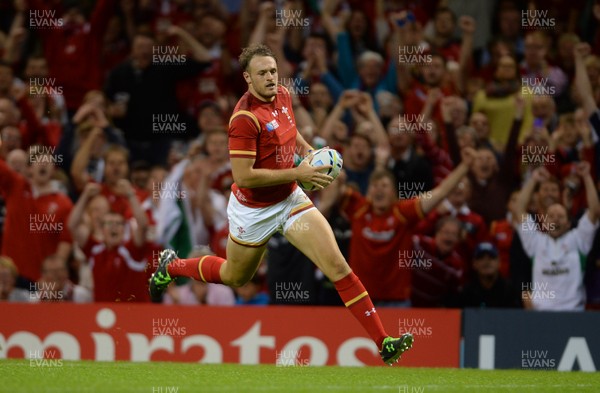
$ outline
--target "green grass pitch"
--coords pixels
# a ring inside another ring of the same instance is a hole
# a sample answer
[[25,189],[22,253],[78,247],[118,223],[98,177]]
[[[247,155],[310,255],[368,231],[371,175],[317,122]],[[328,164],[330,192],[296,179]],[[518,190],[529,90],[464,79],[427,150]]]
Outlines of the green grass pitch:
[[117,393],[138,393],[257,392],[295,393],[336,392],[419,393],[442,392],[447,393],[462,392],[543,392],[600,392],[600,373],[509,370],[438,369],[387,367],[279,367],[272,365],[249,366],[232,364],[214,365],[205,365],[190,363],[170,363],[160,362],[138,363],[125,362],[57,361],[53,364],[36,364],[27,360],[1,360],[0,365],[0,393],[94,393],[98,392]]

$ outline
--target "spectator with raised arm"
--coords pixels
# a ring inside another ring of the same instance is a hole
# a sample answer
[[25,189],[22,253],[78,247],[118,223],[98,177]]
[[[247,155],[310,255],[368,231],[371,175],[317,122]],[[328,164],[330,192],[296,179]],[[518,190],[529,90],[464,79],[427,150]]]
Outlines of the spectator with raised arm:
[[81,103],[86,92],[101,87],[103,78],[101,63],[103,38],[111,15],[115,10],[116,0],[100,0],[96,2],[94,9],[88,20],[82,10],[81,5],[75,2],[71,2],[65,7],[53,8],[52,3],[39,0],[28,0],[30,8],[48,13],[44,18],[49,19],[53,13],[56,18],[60,17],[64,24],[63,28],[44,27],[39,20],[34,22],[41,26],[36,29],[43,45],[44,55],[48,61],[50,76],[56,78],[56,85],[63,88],[66,106],[72,114]]
[[532,177],[525,183],[517,201],[516,212],[513,222],[514,227],[532,264],[532,283],[523,294],[526,308],[537,310],[568,311],[584,310],[585,303],[585,292],[583,282],[583,274],[585,270],[586,257],[592,248],[594,236],[597,229],[600,210],[597,191],[590,173],[590,164],[581,162],[577,167],[577,173],[585,184],[588,210],[580,219],[576,228],[571,229],[568,214],[564,206],[558,203],[549,207],[541,223],[535,223],[527,213],[527,205],[537,184],[548,178],[549,174],[543,167],[535,170]]
[[515,162],[517,158],[517,145],[518,133],[521,127],[524,109],[524,102],[518,96],[515,100],[511,131],[504,150],[504,160],[499,163],[493,150],[482,146],[478,148],[475,162],[469,175],[473,191],[469,207],[482,216],[488,226],[491,221],[504,218],[506,213],[506,206],[510,195],[519,185],[519,179],[515,174]]
[[[97,90],[93,90],[86,93],[82,104],[77,110],[69,123],[65,125],[63,133],[56,152],[63,157],[60,167],[66,170],[70,170],[74,157],[80,149],[86,149],[89,147],[83,145],[87,142],[92,142],[87,138],[92,136],[92,129],[97,128],[103,131],[102,136],[95,139],[91,153],[90,164],[87,170],[95,175],[91,176],[97,181],[101,181],[101,176],[103,163],[101,158],[103,151],[107,144],[115,144],[125,147],[125,141],[121,131],[113,127],[110,121],[110,117],[107,111],[107,102],[106,98],[102,92]],[[77,189],[80,189],[81,184],[76,184]]]
[[211,58],[207,49],[182,28],[171,26],[168,33],[185,41],[191,49],[192,56],[186,58],[184,64],[156,64],[153,57],[154,37],[138,33],[133,40],[130,58],[111,71],[106,81],[105,92],[111,103],[111,112],[116,125],[123,130],[133,160],[142,159],[152,164],[165,164],[172,139],[185,137],[188,126],[182,133],[180,123],[185,124],[185,119],[180,114],[176,94],[176,82],[196,75],[204,69]]
[[424,197],[398,200],[393,173],[383,169],[375,171],[371,176],[366,197],[346,185],[342,176],[338,177],[331,185],[323,190],[323,199],[328,204],[319,208],[328,213],[336,206],[349,219],[353,235],[350,242],[349,263],[352,269],[363,277],[363,281],[372,298],[381,305],[387,304],[409,306],[410,302],[411,275],[410,270],[398,268],[398,250],[409,252],[412,248],[412,238],[416,224],[442,201],[466,174],[473,163],[475,152],[471,149],[465,149],[461,163],[448,176],[441,184]]
[[[476,94],[473,103],[473,112],[483,112],[488,118],[490,129],[490,138],[494,144],[503,147],[507,144],[515,112],[515,100],[521,96],[522,86],[522,82],[519,76],[517,64],[514,58],[509,55],[505,55],[500,58],[494,74],[494,79]],[[524,95],[525,104],[522,116],[522,124],[519,132],[523,133],[530,129],[533,121],[531,113],[531,95]]]
[[[598,111],[598,105],[595,99],[588,74],[585,64],[585,60],[591,51],[589,44],[585,43],[579,43],[574,47],[575,67],[575,85],[576,89],[579,93],[582,108],[586,117],[588,117],[593,131],[596,135],[597,138],[600,138],[600,111]],[[600,168],[600,144],[596,143],[596,159],[598,160],[595,164],[597,168]]]
[[11,257],[18,269],[22,277],[29,281],[37,281],[40,276],[42,262],[45,257],[52,254],[56,254],[66,261],[72,249],[72,242],[70,234],[67,230],[66,225],[67,218],[73,205],[70,199],[58,189],[52,180],[54,175],[56,158],[48,152],[47,147],[39,146],[34,146],[29,150],[27,177],[21,175],[8,167],[5,162],[0,160],[0,194],[5,200],[7,213],[4,228],[1,254]]
[[102,216],[102,240],[95,239],[89,231],[81,232],[77,231],[83,221],[85,210],[91,200],[101,193],[101,186],[94,183],[87,183],[69,218],[69,229],[76,243],[81,249],[85,255],[93,276],[93,298],[95,302],[138,301],[148,301],[147,284],[145,270],[147,265],[146,250],[149,246],[146,240],[146,232],[148,225],[148,220],[140,204],[130,183],[125,179],[120,179],[117,184],[117,192],[125,198],[136,222],[131,227],[131,235],[129,240],[125,239],[126,227],[126,218],[118,212],[110,211]]
[[419,146],[417,136],[421,131],[412,132],[411,128],[411,124],[403,120],[398,123],[394,121],[390,121],[387,128],[390,147],[389,159],[386,167],[390,169],[395,177],[401,190],[419,192],[423,192],[432,189],[434,185],[433,176],[432,165],[429,161],[418,149]]
[[190,150],[188,157],[174,166],[164,181],[166,188],[171,192],[166,192],[159,203],[157,215],[157,221],[158,243],[177,249],[179,254],[186,256],[197,245],[209,244],[211,232],[221,229],[226,222],[226,199],[220,192],[210,188],[210,180],[212,173],[211,163],[205,158],[199,157]]

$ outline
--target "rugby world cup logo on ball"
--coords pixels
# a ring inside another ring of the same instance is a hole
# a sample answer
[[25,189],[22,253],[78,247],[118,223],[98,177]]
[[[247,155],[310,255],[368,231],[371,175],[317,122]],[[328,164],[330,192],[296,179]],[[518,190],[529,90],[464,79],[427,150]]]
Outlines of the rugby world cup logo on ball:
[[[331,165],[331,168],[325,169],[322,172],[334,178],[337,178],[343,166],[343,160],[341,154],[337,151],[333,149],[325,147],[315,151],[312,155],[307,156],[305,159],[310,159],[309,164],[314,167]],[[301,188],[308,191],[312,191],[318,188],[310,182],[304,182],[298,181]]]

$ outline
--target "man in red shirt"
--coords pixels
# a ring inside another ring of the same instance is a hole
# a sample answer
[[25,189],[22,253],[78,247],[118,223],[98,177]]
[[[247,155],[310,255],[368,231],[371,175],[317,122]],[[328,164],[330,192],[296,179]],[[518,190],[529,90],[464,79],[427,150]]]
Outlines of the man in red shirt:
[[[333,206],[337,205],[348,218],[352,229],[349,262],[353,270],[363,278],[366,287],[377,302],[410,305],[411,270],[418,267],[419,261],[411,253],[413,248],[412,239],[417,223],[421,220],[441,202],[467,173],[476,153],[471,148],[463,150],[463,160],[437,187],[420,197],[406,200],[398,200],[397,195],[396,181],[392,173],[384,169],[376,170],[371,177],[366,198],[343,183],[344,176],[340,176],[333,185],[324,191],[323,200],[327,200],[329,205]],[[323,210],[329,208],[322,205]]]
[[136,301],[147,301],[146,278],[145,270],[147,263],[146,256],[149,245],[145,239],[148,222],[147,217],[140,204],[130,183],[124,179],[120,179],[117,190],[119,194],[128,200],[136,225],[131,228],[132,235],[130,241],[125,241],[125,230],[126,222],[125,218],[121,213],[112,211],[104,215],[102,222],[103,241],[98,241],[88,232],[76,230],[81,224],[85,210],[89,201],[101,193],[101,186],[95,183],[88,183],[73,210],[72,216],[69,220],[70,228],[75,241],[81,248],[90,264],[94,283],[93,293],[95,302]]
[[[53,8],[50,2],[38,0],[30,0],[29,24],[37,26],[42,43],[45,58],[48,59],[49,70],[54,86],[63,88],[67,109],[74,112],[80,104],[86,92],[100,88],[102,84],[102,68],[98,66],[101,62],[104,33],[115,8],[116,0],[98,0],[88,22],[78,5],[73,4],[66,8],[59,7]],[[57,23],[62,23],[61,29],[49,27]]]
[[[119,145],[109,145],[104,152],[103,157],[104,164],[103,181],[101,184],[101,194],[106,197],[110,205],[111,210],[117,212],[127,218],[131,217],[130,205],[126,196],[120,194],[118,185],[121,180],[127,179],[129,172],[129,164],[128,166],[129,155],[127,149]],[[104,131],[96,126],[90,133],[75,156],[70,171],[75,186],[78,190],[82,190],[88,182],[94,181],[92,176],[86,171],[93,156],[93,150],[101,147],[104,136]],[[145,200],[148,194],[146,191],[134,188],[134,191],[137,196],[139,201]]]
[[313,149],[297,130],[290,94],[284,87],[278,85],[277,63],[274,54],[264,44],[245,48],[240,56],[240,63],[248,89],[236,106],[229,125],[229,148],[234,182],[228,208],[230,232],[227,247],[227,260],[214,256],[180,260],[172,249],[161,252],[157,270],[150,280],[150,294],[154,301],[159,301],[164,291],[176,276],[185,276],[204,281],[240,287],[251,279],[258,267],[268,241],[275,232],[280,232],[316,265],[334,284],[345,305],[366,330],[378,347],[383,361],[390,365],[412,346],[413,338],[410,332],[394,339],[386,333],[370,298],[363,285],[347,264],[336,243],[334,235],[327,221],[298,186],[297,181],[312,183],[319,189],[326,187],[333,179],[322,172],[331,166],[312,167],[305,159],[298,167],[294,167],[294,153],[304,156]]
[[48,153],[46,148],[42,146],[31,146],[29,154],[28,179],[9,168],[4,161],[0,160],[0,195],[4,198],[7,210],[0,254],[8,256],[14,261],[21,276],[30,281],[37,281],[40,277],[42,261],[49,255],[56,254],[61,258],[66,261],[72,249],[70,235],[66,228],[67,218],[72,208],[72,203],[68,197],[57,190],[52,180],[54,169],[54,164],[59,158]]
[[422,264],[422,268],[417,267],[412,269],[411,304],[415,307],[437,307],[450,306],[456,299],[464,281],[466,268],[464,259],[458,254],[456,249],[460,239],[462,227],[462,221],[449,215],[440,219],[436,225],[434,237],[414,236],[414,255]]

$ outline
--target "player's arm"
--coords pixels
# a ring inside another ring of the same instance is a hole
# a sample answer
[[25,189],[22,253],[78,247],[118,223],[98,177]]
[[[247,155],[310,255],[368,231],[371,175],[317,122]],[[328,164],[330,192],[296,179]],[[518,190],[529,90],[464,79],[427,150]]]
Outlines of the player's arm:
[[535,188],[538,183],[548,178],[550,173],[544,168],[537,168],[532,172],[532,176],[526,181],[519,193],[515,206],[515,213],[512,218],[514,227],[518,229],[521,224],[527,220],[527,207],[532,196]]
[[92,228],[84,223],[83,219],[88,202],[94,197],[100,193],[100,187],[97,183],[87,183],[82,193],[70,213],[67,222],[67,227],[71,233],[72,236],[75,243],[81,247],[85,245],[92,232]]
[[233,178],[238,187],[247,188],[253,188],[271,186],[290,183],[295,181],[310,182],[316,185],[320,189],[326,187],[334,178],[319,172],[321,170],[332,166],[321,166],[313,167],[308,164],[308,160],[304,160],[298,167],[286,169],[276,169],[254,168],[255,159],[251,158],[231,158],[231,163]]
[[70,255],[72,250],[72,244],[66,241],[59,241],[56,250],[55,254],[59,256],[62,260],[67,261],[68,261]]
[[[255,168],[257,146],[256,145],[260,129],[258,121],[254,115],[246,111],[234,115],[230,121],[229,138],[229,152],[233,178],[238,187],[247,188],[253,188],[271,186],[290,183],[295,181],[310,182],[314,184],[320,189],[326,187],[333,179],[329,176],[318,172],[331,166],[323,166],[313,167],[308,164],[308,160],[304,160],[298,167],[281,169]],[[300,139],[297,132],[297,141],[303,149],[307,151],[312,148],[304,139]]]
[[307,142],[306,141],[299,131],[296,134],[296,145],[298,150],[298,154],[302,156],[306,156],[311,151],[315,149]]
[[139,201],[133,187],[129,181],[125,179],[120,179],[117,183],[117,194],[127,197],[132,214],[136,222],[136,226],[132,233],[132,238],[136,247],[142,247],[145,242],[146,233],[148,226],[148,218]]
[[598,198],[598,194],[596,190],[595,184],[590,172],[590,164],[587,162],[581,162],[576,166],[577,174],[582,178],[585,188],[587,205],[589,210],[587,211],[588,217],[592,223],[596,222],[600,213],[600,203]]
[[98,138],[102,137],[103,133],[102,129],[98,127],[94,127],[83,142],[75,155],[71,165],[70,172],[75,186],[77,190],[83,190],[90,179],[86,169],[91,159],[92,149]]
[[591,48],[589,44],[585,43],[579,43],[575,45],[573,53],[574,54],[575,70],[575,83],[576,89],[579,93],[586,116],[588,117],[598,109],[598,108],[594,99],[593,93],[591,85],[585,64],[585,57],[590,54]]
[[476,152],[471,148],[464,148],[462,154],[462,160],[460,164],[441,182],[439,186],[433,189],[429,198],[420,198],[419,200],[423,214],[427,214],[445,198],[446,198],[451,191],[455,188],[460,181],[467,173],[471,164],[474,160]]

